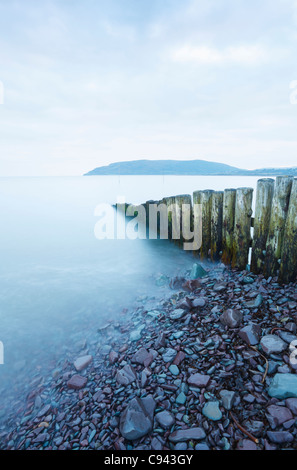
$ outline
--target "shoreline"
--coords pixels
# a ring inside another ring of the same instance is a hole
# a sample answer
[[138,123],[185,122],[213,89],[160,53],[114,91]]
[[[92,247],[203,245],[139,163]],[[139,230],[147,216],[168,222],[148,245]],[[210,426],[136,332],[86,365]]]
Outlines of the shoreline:
[[290,362],[290,344],[297,336],[297,295],[296,282],[285,286],[277,285],[276,278],[265,280],[263,276],[231,270],[220,264],[212,267],[205,277],[192,280],[188,277],[171,279],[172,294],[154,305],[145,299],[132,311],[98,329],[98,346],[95,353],[84,343],[71,362],[67,357],[63,364],[40,382],[32,385],[23,408],[15,415],[15,426],[8,431],[2,426],[0,430],[1,450],[43,449],[50,450],[190,450],[246,450],[297,449],[297,366]]

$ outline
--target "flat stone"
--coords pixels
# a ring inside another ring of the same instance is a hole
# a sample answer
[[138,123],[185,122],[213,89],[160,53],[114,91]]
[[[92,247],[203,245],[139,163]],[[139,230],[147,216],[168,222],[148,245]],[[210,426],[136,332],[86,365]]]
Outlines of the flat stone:
[[297,374],[285,374],[277,373],[272,380],[268,392],[269,396],[281,399],[292,398],[297,398]]
[[148,402],[146,402],[142,399],[135,397],[130,401],[125,409],[122,413],[120,419],[120,431],[123,437],[129,440],[133,440],[138,439],[144,436],[149,433],[152,429],[153,423],[153,412],[155,404],[153,402],[151,407],[148,407]]
[[205,404],[202,410],[202,414],[209,419],[213,421],[218,421],[222,419],[222,413],[219,407],[219,402],[217,401],[210,401],[206,403]]
[[178,367],[175,365],[173,364],[169,366],[169,371],[175,376],[179,375],[180,372]]
[[193,280],[194,280],[201,277],[205,277],[207,274],[207,273],[201,265],[197,263],[195,263],[192,268],[190,275],[190,279]]
[[293,416],[291,412],[287,407],[275,405],[271,405],[269,406],[268,406],[267,410],[269,414],[273,419],[276,425],[276,426],[280,425],[293,418]]
[[203,298],[195,298],[192,302],[192,307],[195,308],[201,308],[205,306],[206,304],[206,300]]
[[74,361],[74,367],[75,367],[77,371],[81,371],[87,367],[92,361],[93,359],[91,355],[85,355],[78,358]]
[[191,375],[188,379],[188,384],[193,387],[201,388],[205,388],[209,384],[210,380],[211,379],[209,375],[205,375],[198,373]]
[[194,428],[185,429],[181,429],[176,431],[169,435],[168,439],[173,443],[184,442],[191,440],[200,440],[205,439],[206,435],[203,429],[199,427],[192,427]]
[[127,364],[122,368],[122,369],[117,372],[116,377],[117,382],[123,385],[127,385],[135,381],[137,377],[135,371],[133,367]]
[[186,402],[187,398],[184,392],[180,392],[175,401],[178,404],[184,405]]
[[185,359],[185,353],[182,351],[178,351],[177,355],[176,356],[172,362],[173,364],[177,366],[181,364],[180,363]]
[[165,351],[162,355],[163,360],[165,363],[172,362],[175,358],[177,354],[177,352],[176,350],[172,348],[169,348],[165,350]]
[[235,328],[239,327],[242,321],[243,316],[241,312],[237,310],[232,309],[228,309],[224,311],[224,312],[220,317],[220,321],[226,326],[230,328]]
[[213,289],[214,291],[220,293],[218,292],[222,292],[226,290],[227,286],[227,284],[223,282],[219,282],[221,283],[216,283],[213,287]]
[[169,411],[165,410],[156,414],[155,417],[156,421],[165,429],[169,428],[175,423],[175,419],[174,417]]
[[271,442],[277,444],[282,444],[289,443],[294,441],[294,437],[290,432],[286,431],[267,431],[267,436],[270,441]]
[[250,301],[246,302],[245,301],[245,306],[250,309],[259,308],[263,302],[263,298],[261,294],[258,294],[256,298]]
[[111,364],[115,364],[117,361],[119,357],[119,355],[116,351],[112,350],[111,350],[109,354],[109,361]]
[[249,323],[248,325],[240,330],[238,334],[247,344],[251,345],[255,345],[259,343],[261,337],[261,333],[262,331],[260,326],[256,324],[252,323]]
[[87,378],[79,375],[74,375],[68,380],[67,385],[70,389],[73,389],[78,390],[84,388],[87,382]]
[[151,353],[145,348],[141,348],[132,356],[131,361],[131,362],[140,364],[144,365],[145,362],[147,366],[149,361],[150,364],[153,360],[153,357]]
[[283,331],[279,331],[279,335],[283,341],[284,341],[289,344],[294,341],[297,341],[297,336],[289,332]]
[[240,440],[237,446],[237,450],[246,451],[252,451],[257,450],[257,445],[252,441],[248,439],[244,439]]
[[261,339],[260,344],[264,353],[269,354],[267,355],[273,354],[277,354],[283,352],[288,347],[286,343],[279,337],[277,335],[269,334],[264,336]]
[[171,312],[170,312],[169,316],[171,320],[178,320],[182,318],[186,313],[187,312],[183,309],[177,308],[179,309],[176,309]]
[[286,405],[291,411],[294,415],[297,415],[297,398],[288,398],[286,401]]

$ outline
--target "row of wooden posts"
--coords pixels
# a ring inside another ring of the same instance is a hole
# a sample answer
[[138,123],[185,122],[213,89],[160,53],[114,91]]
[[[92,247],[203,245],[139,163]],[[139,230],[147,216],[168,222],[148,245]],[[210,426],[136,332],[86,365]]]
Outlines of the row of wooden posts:
[[266,178],[258,180],[257,184],[254,217],[253,213],[253,188],[226,189],[223,191],[203,190],[196,191],[191,195],[174,196],[157,201],[150,201],[146,203],[162,203],[168,206],[172,204],[191,204],[192,209],[194,204],[200,204],[202,215],[202,244],[198,254],[201,259],[221,260],[225,264],[244,271],[248,266],[251,272],[258,274],[262,274],[267,278],[271,276],[278,276],[278,283],[286,284],[297,279],[297,180],[289,176],[281,176],[274,179]]

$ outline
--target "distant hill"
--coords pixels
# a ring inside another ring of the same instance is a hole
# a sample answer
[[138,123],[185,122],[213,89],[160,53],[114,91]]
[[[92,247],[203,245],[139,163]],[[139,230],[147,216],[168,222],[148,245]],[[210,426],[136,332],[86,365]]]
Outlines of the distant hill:
[[269,168],[253,170],[247,170],[220,163],[201,160],[190,160],[186,161],[178,160],[137,160],[135,161],[121,162],[113,163],[107,166],[98,167],[87,173],[83,176],[104,175],[231,175],[262,176],[297,175],[297,167],[287,168]]

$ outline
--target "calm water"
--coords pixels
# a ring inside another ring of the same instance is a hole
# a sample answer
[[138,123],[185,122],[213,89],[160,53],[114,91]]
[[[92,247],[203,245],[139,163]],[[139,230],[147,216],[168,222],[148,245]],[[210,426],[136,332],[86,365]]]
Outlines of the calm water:
[[46,363],[53,364],[63,353],[65,346],[87,335],[87,331],[95,331],[106,319],[116,317],[124,307],[129,307],[140,294],[161,295],[164,288],[156,287],[154,276],[158,273],[172,275],[182,273],[193,265],[193,256],[165,242],[144,240],[97,240],[94,234],[94,227],[97,219],[94,215],[95,206],[102,203],[116,204],[118,196],[124,197],[127,202],[140,203],[150,199],[160,199],[165,196],[188,193],[201,189],[223,190],[228,187],[250,186],[256,188],[257,177],[203,177],[145,176],[135,177],[95,176],[89,177],[34,178],[0,178],[0,219],[1,223],[0,240],[0,340],[4,345],[4,365],[0,365],[0,391],[14,385],[17,375],[28,367],[41,367]]

